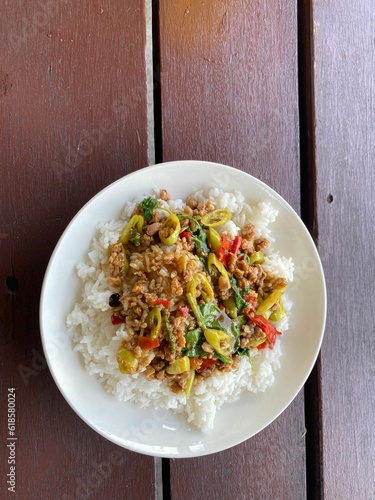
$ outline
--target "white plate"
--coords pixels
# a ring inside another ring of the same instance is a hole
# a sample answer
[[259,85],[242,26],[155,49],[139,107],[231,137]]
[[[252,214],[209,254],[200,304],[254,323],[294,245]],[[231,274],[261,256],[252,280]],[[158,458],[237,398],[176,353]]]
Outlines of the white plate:
[[[276,192],[260,181],[242,171],[218,164],[195,161],[176,161],[145,168],[120,179],[100,192],[80,210],[64,232],[53,253],[46,272],[41,295],[40,316],[42,342],[49,368],[60,391],[77,414],[98,433],[120,446],[147,455],[176,458],[206,455],[229,448],[253,436],[267,426],[290,404],[302,387],[314,365],[320,348],[324,331],[326,312],[326,291],[322,266],[314,244],[306,228],[296,213]],[[275,383],[262,394],[244,394],[237,402],[224,405],[216,417],[214,429],[206,435],[187,423],[184,417],[153,409],[140,409],[131,403],[120,403],[104,389],[95,377],[88,374],[78,353],[73,352],[70,337],[66,334],[65,319],[79,297],[80,283],[75,274],[75,265],[85,258],[97,223],[118,217],[126,200],[166,188],[173,198],[182,198],[204,187],[217,187],[230,191],[235,189],[241,191],[250,205],[269,200],[279,211],[278,220],[271,226],[276,241],[275,247],[282,255],[293,258],[295,265],[295,281],[289,287],[289,296],[294,302],[288,331],[282,338],[281,368],[277,370]]]

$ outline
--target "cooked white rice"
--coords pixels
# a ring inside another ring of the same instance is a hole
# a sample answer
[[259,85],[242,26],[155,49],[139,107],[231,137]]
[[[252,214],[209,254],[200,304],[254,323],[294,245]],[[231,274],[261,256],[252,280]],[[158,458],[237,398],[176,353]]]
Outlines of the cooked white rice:
[[[87,260],[77,265],[77,273],[82,282],[82,301],[77,303],[67,319],[67,326],[72,335],[75,346],[74,350],[82,354],[86,368],[90,374],[97,376],[107,390],[121,401],[131,401],[141,407],[152,405],[178,413],[185,413],[188,421],[203,431],[208,431],[213,428],[215,415],[223,403],[236,400],[242,392],[247,391],[253,393],[265,391],[274,381],[275,377],[274,373],[280,364],[282,337],[278,337],[274,349],[252,350],[251,361],[245,356],[241,357],[238,370],[230,372],[216,372],[193,388],[187,401],[185,393],[177,394],[173,393],[164,382],[155,379],[150,381],[141,373],[126,376],[119,371],[116,354],[126,335],[123,324],[113,326],[109,320],[109,296],[117,291],[108,285],[105,274],[99,265],[107,262],[107,246],[116,243],[125,224],[129,219],[137,203],[142,200],[144,196],[127,204],[119,220],[102,223],[97,226],[97,234],[92,240]],[[217,208],[227,208],[232,214],[232,220],[226,224],[225,229],[234,236],[242,226],[250,222],[255,225],[258,237],[265,237],[271,241],[270,249],[265,251],[264,270],[278,277],[284,277],[291,283],[294,269],[292,260],[282,256],[273,250],[274,242],[271,231],[270,225],[276,221],[277,211],[269,203],[263,202],[251,207],[245,203],[244,197],[240,192],[227,193],[215,188],[206,192],[202,190],[193,196],[199,201],[212,200]],[[168,201],[168,206],[172,209],[182,208],[185,204],[182,200]],[[279,331],[284,332],[288,329],[288,315],[276,326]],[[288,297],[284,295],[283,302],[288,314],[292,304]]]

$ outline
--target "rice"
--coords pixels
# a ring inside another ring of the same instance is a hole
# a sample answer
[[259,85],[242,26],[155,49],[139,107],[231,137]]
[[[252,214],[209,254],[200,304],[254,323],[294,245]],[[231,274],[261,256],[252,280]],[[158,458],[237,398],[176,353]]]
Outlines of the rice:
[[[119,220],[100,223],[97,227],[97,232],[91,243],[86,261],[77,264],[76,271],[82,283],[82,300],[76,304],[67,318],[67,327],[72,336],[74,344],[74,351],[81,353],[88,372],[98,378],[106,390],[119,400],[125,402],[130,401],[140,407],[151,406],[185,414],[188,422],[205,432],[213,428],[216,413],[224,403],[236,401],[244,391],[252,393],[263,392],[275,381],[275,372],[280,365],[282,337],[278,339],[273,349],[251,350],[250,359],[246,356],[241,357],[237,370],[228,372],[217,372],[201,381],[192,391],[187,399],[185,392],[173,393],[165,382],[157,379],[147,380],[143,373],[124,375],[119,370],[116,354],[123,341],[127,339],[129,334],[126,323],[113,326],[109,320],[110,311],[109,298],[117,289],[108,284],[106,275],[103,269],[107,261],[107,247],[117,242],[124,226],[143,197],[126,203]],[[271,241],[271,249],[265,251],[264,269],[276,277],[285,277],[290,283],[293,279],[294,266],[291,259],[287,258],[272,250],[274,241],[270,227],[277,219],[277,212],[270,203],[262,202],[255,206],[246,205],[244,196],[237,191],[229,193],[216,189],[202,190],[193,195],[197,200],[203,202],[211,200],[217,208],[227,208],[232,214],[232,219],[222,228],[234,236],[249,222],[255,225],[257,237],[263,237]],[[288,328],[288,313],[293,305],[285,293],[283,299],[286,315],[278,324],[277,329],[284,333]],[[171,200],[162,203],[173,211],[185,207],[182,200]],[[162,267],[159,272],[161,276],[167,276],[168,270]],[[150,266],[149,261],[145,259],[144,266]]]

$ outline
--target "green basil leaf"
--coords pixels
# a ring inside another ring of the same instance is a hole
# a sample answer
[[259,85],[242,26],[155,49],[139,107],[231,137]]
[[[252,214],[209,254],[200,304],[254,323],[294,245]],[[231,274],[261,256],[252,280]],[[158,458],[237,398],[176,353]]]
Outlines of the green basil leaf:
[[208,302],[206,303],[198,306],[198,307],[200,311],[206,328],[211,328],[212,324],[221,312],[221,310],[212,302]]
[[193,232],[192,233],[192,238],[194,242],[196,249],[199,250],[205,254],[209,254],[210,250],[207,244],[207,238],[206,233],[202,230],[198,230]]
[[241,310],[247,306],[248,304],[243,298],[237,285],[236,279],[232,276],[231,278],[230,276],[230,281],[236,306],[239,310]]
[[196,329],[189,331],[185,334],[186,343],[188,347],[182,349],[182,354],[191,357],[206,357],[207,353],[202,349],[202,345],[205,340],[202,330],[200,328],[196,328]]
[[150,197],[143,199],[139,204],[143,212],[145,220],[148,221],[152,218],[154,209],[157,208],[158,204],[158,200],[151,196]]
[[250,353],[251,351],[249,347],[245,347],[243,348],[239,347],[236,352],[238,355],[243,356],[247,356],[250,360]]

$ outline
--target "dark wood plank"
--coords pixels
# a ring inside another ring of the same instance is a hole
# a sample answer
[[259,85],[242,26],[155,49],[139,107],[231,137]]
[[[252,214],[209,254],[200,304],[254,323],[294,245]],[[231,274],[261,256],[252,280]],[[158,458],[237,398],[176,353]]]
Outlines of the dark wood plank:
[[373,428],[375,411],[374,368],[375,351],[373,311],[375,307],[373,279],[375,275],[374,253],[375,235],[372,225],[374,204],[375,106],[374,80],[375,62],[374,51],[375,3],[369,0],[358,3],[354,10],[349,1],[331,3],[318,0],[313,2],[314,24],[315,66],[317,202],[318,240],[328,287],[328,317],[326,333],[321,352],[323,464],[324,479],[323,492],[326,498],[348,498],[367,499],[374,498],[375,484],[375,437]]
[[104,0],[100,3],[63,1],[29,2],[18,0],[3,5],[0,23],[0,45],[2,57],[0,73],[1,166],[0,170],[1,212],[0,222],[1,282],[0,301],[1,309],[1,420],[3,440],[1,471],[3,482],[1,497],[5,498],[4,480],[8,471],[5,440],[7,387],[16,387],[16,486],[17,498],[123,498],[153,498],[155,493],[154,459],[125,451],[100,437],[78,418],[62,398],[47,369],[39,337],[38,314],[39,295],[44,272],[55,243],[72,216],[97,191],[124,174],[147,165],[147,129],[145,46],[145,15],[143,2],[132,0],[125,2]]
[[[300,409],[303,404],[303,399],[301,394],[276,422],[256,436],[235,447],[213,455],[194,459],[172,460],[170,465],[171,499],[186,498],[197,500],[202,499],[202,494],[209,492],[210,498],[227,500],[272,499],[280,500],[305,498],[304,466],[305,460],[304,426],[300,414]],[[237,425],[234,418],[233,425]]]
[[298,149],[299,151],[297,68],[297,16],[295,3],[274,0],[266,5],[256,1],[250,7],[247,2],[222,0],[211,5],[183,0],[172,2],[160,1],[161,47],[161,93],[164,161],[175,159],[198,159],[216,161],[237,167],[257,176],[279,191],[295,208],[299,210],[299,190],[295,184],[299,178]]
[[[164,160],[187,159],[200,159],[229,164],[255,175],[275,188],[298,210],[299,206],[299,162],[297,64],[297,15],[295,2],[245,2],[221,1],[214,4],[181,0],[174,2],[160,1],[160,65],[161,71],[162,147]],[[300,394],[288,410],[264,431],[247,442],[232,449],[215,455],[194,460],[171,461],[170,470],[172,498],[200,498],[203,492],[208,491],[211,498],[304,498],[306,494],[305,485],[305,450],[303,438],[304,420],[303,394]]]

